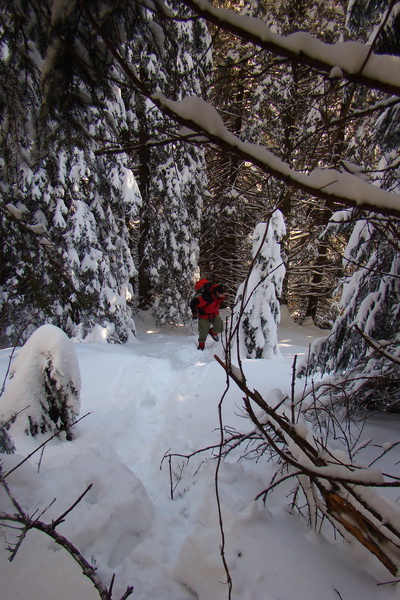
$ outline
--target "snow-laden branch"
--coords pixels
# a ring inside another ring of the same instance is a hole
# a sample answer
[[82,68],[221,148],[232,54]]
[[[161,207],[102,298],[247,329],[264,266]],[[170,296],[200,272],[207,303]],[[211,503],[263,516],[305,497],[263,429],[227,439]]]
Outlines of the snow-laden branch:
[[[290,186],[323,200],[330,206],[338,203],[347,207],[352,206],[385,213],[400,217],[400,198],[366,182],[349,173],[344,173],[331,169],[317,169],[308,174],[296,171],[264,147],[243,141],[227,130],[220,116],[214,107],[201,98],[190,96],[179,102],[171,100],[160,93],[153,93],[150,89],[137,75],[123,57],[120,51],[97,22],[89,10],[85,0],[80,0],[80,4],[87,18],[118,62],[134,89],[148,98],[166,115],[184,128],[181,132],[181,139],[193,141],[193,132],[198,133],[197,142],[211,143],[257,166],[262,170]],[[395,57],[383,57],[388,59],[384,67],[389,71],[398,69],[396,90],[390,90],[392,94],[400,94],[400,58]],[[221,11],[226,18],[231,12],[224,9],[215,9],[205,1],[195,0],[210,11]],[[197,5],[194,0],[183,0],[188,6]],[[233,12],[230,18],[234,20],[240,16]],[[258,27],[266,27],[260,20]],[[249,23],[255,25],[252,18]],[[365,59],[365,53],[360,59]],[[393,64],[389,61],[393,58]]]
[[374,350],[379,354],[386,358],[390,361],[397,365],[400,365],[400,359],[392,354],[386,351],[384,347],[379,343],[363,332],[356,323],[353,328],[360,334],[370,347]]
[[[246,161],[250,162],[269,174],[302,191],[325,200],[328,204],[337,203],[348,206],[355,206],[372,210],[380,210],[400,217],[400,197],[385,191],[347,172],[342,172],[332,169],[317,169],[309,173],[303,173],[296,171],[266,148],[249,142],[244,142],[226,128],[217,110],[203,99],[198,97],[188,97],[179,102],[168,99],[161,93],[156,93],[151,96],[154,103],[164,112],[190,129],[204,136],[207,140],[216,144],[223,149],[234,153]],[[182,136],[189,132],[182,130]]]
[[[375,491],[375,487],[395,486],[399,488],[399,481],[385,482],[383,474],[368,467],[364,468],[346,460],[326,446],[319,448],[316,444],[317,437],[305,423],[297,420],[291,422],[284,413],[280,414],[266,402],[256,390],[250,390],[245,381],[243,371],[238,376],[237,371],[230,362],[225,363],[215,354],[217,361],[244,394],[244,406],[249,417],[267,443],[281,459],[289,471],[294,468],[293,476],[297,478],[307,500],[310,514],[314,521],[318,511],[327,518],[342,535],[354,537],[383,563],[392,574],[397,576],[400,570],[399,554],[400,544],[399,509]],[[256,415],[253,404],[264,412],[261,416]]]
[[258,18],[242,15],[228,9],[215,7],[206,0],[182,0],[184,4],[206,20],[261,48],[288,59],[307,65],[331,76],[339,75],[346,80],[393,95],[400,96],[400,57],[388,55],[380,55],[372,53],[370,47],[362,43],[350,41],[333,44],[322,43],[306,32],[299,32],[284,36],[273,33],[269,27]]

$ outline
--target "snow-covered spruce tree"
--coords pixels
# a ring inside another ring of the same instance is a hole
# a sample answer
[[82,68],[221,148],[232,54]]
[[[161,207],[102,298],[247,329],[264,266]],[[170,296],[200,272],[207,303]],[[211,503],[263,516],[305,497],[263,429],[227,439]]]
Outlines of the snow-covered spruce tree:
[[[325,241],[318,239],[332,213],[316,202],[310,202],[301,194],[279,182],[268,180],[247,163],[224,152],[208,153],[212,197],[204,217],[203,237],[204,241],[201,251],[201,265],[204,272],[216,271],[236,290],[246,271],[247,247],[244,241],[257,222],[263,220],[272,207],[278,207],[284,214],[287,230],[287,244],[288,258],[285,289],[292,311],[303,317],[306,312],[321,321],[331,303],[329,292],[335,284],[335,275]],[[330,124],[339,114],[342,94],[332,82],[297,62],[278,61],[272,53],[259,51],[218,30],[214,39],[215,74],[212,93],[212,103],[217,107],[228,129],[245,141],[263,144],[293,167],[302,170],[313,169],[315,165],[332,164],[335,151]],[[345,2],[299,1],[282,0],[281,2],[245,3],[233,8],[243,14],[260,17],[276,33],[287,35],[300,30],[307,30],[319,39],[330,43],[340,40],[344,29]],[[220,224],[216,229],[212,224],[216,221]]]
[[[400,293],[399,281],[400,277],[400,221],[370,216],[363,220],[358,220],[352,232],[344,258],[344,266],[349,274],[342,284],[342,295],[339,306],[340,312],[329,335],[313,343],[307,372],[327,374],[336,387],[327,387],[326,399],[330,401],[334,398],[339,402],[344,402],[351,411],[376,409],[400,411],[400,353],[399,349]],[[353,219],[353,211],[348,211],[343,218]]]
[[281,211],[275,211],[266,223],[259,223],[254,230],[252,237],[252,251],[253,261],[248,276],[239,288],[233,313],[233,330],[239,356],[249,358],[270,358],[278,354],[277,326],[280,320],[280,310],[278,298],[281,292],[285,270],[280,252],[280,242],[285,233],[285,227]]
[[[325,395],[325,400],[334,397],[343,402],[352,410],[367,409],[400,410],[399,336],[400,274],[400,223],[398,219],[354,211],[338,214],[333,220],[339,222],[330,226],[338,235],[349,230],[351,234],[344,257],[345,278],[342,285],[341,312],[328,337],[314,344],[308,371],[329,374],[329,381],[334,380],[336,388],[330,387]],[[369,124],[374,155],[369,158],[373,170],[371,176],[377,186],[388,189],[393,193],[400,194],[400,172],[398,156],[400,143],[398,132],[398,103],[388,107],[382,101],[383,113]],[[351,6],[348,25],[364,39],[370,39],[376,52],[387,52],[400,55],[399,37],[396,33],[399,25],[398,12],[384,12],[389,6],[389,2],[376,3],[357,0]]]
[[[142,307],[151,306],[158,323],[178,323],[187,320],[189,298],[192,293],[193,280],[197,277],[201,211],[207,183],[203,148],[187,145],[168,136],[170,123],[151,101],[142,102],[138,99],[136,106],[131,107],[137,117],[137,135],[139,139],[138,161],[138,181],[143,200],[141,215],[141,238],[139,246],[139,287]],[[160,91],[178,100],[191,95],[204,96],[211,62],[209,33],[204,23],[198,20],[190,20],[182,7],[179,13],[182,19],[167,23],[149,11],[148,17],[156,28],[162,26],[164,35],[161,48],[154,44],[142,44],[131,60],[135,61],[144,81],[149,82],[154,91]],[[177,10],[177,3],[172,3],[173,10]],[[160,139],[160,131],[165,133]]]
[[[2,90],[2,128],[1,161],[3,172],[1,195],[1,228],[8,236],[1,250],[6,261],[1,271],[2,332],[13,338],[24,328],[22,339],[26,339],[37,325],[47,321],[63,328],[68,334],[83,337],[97,324],[102,326],[107,338],[124,342],[135,328],[128,302],[132,296],[130,281],[135,271],[128,244],[128,223],[137,212],[140,196],[126,157],[122,155],[106,159],[98,154],[99,142],[104,143],[127,127],[127,118],[119,89],[108,80],[116,76],[109,55],[79,10],[58,11],[59,6],[33,2],[24,7],[14,1],[7,4],[0,66],[5,84]],[[118,22],[132,18],[132,11],[111,7],[103,25],[121,33]]]
[[[169,148],[168,156],[164,153],[165,159],[159,162],[152,179],[151,194],[151,205],[152,217],[146,245],[146,254],[153,298],[152,303],[153,313],[158,323],[181,323],[187,321],[189,300],[193,292],[193,282],[198,270],[199,240],[200,234],[200,219],[202,203],[202,186],[206,183],[205,170],[201,151],[196,158],[191,148],[184,148],[178,144]],[[159,152],[158,159],[164,154]]]
[[10,379],[0,400],[0,418],[2,422],[10,421],[17,415],[14,426],[22,426],[26,434],[34,436],[39,433],[64,431],[67,439],[72,439],[72,425],[80,411],[80,389],[81,383],[78,362],[73,344],[62,330],[52,325],[48,324],[40,327],[31,336],[19,352],[12,365],[10,372]]

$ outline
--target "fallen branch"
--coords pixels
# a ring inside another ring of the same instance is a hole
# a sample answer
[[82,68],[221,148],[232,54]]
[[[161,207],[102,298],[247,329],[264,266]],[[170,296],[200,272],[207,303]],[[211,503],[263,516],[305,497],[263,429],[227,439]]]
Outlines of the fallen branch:
[[[398,527],[400,512],[391,505],[389,510],[384,498],[379,496],[373,489],[379,487],[399,487],[400,483],[396,477],[390,482],[384,480],[383,474],[351,463],[346,464],[335,458],[333,453],[327,448],[317,448],[308,439],[314,439],[309,430],[300,431],[295,423],[292,404],[289,408],[292,421],[269,406],[257,390],[250,390],[242,373],[231,365],[223,362],[219,356],[214,357],[227,374],[245,394],[244,402],[247,413],[259,432],[280,458],[283,463],[289,470],[289,475],[281,479],[282,482],[291,476],[297,478],[307,500],[310,515],[314,515],[312,521],[316,522],[316,510],[327,518],[342,535],[350,534],[350,538],[355,538],[366,548],[395,576],[399,574],[400,568],[399,558],[400,552],[400,531]],[[261,420],[255,415],[252,402],[264,411],[265,415]],[[264,497],[275,484],[261,493]],[[363,493],[364,488],[368,488],[368,494]],[[295,469],[290,475],[290,468]]]

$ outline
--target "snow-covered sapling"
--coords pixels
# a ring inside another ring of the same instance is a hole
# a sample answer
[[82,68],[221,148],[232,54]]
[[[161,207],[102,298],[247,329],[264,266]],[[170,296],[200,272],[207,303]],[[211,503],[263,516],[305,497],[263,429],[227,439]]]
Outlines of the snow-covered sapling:
[[60,329],[47,323],[36,330],[21,349],[12,366],[8,383],[0,401],[0,420],[5,422],[11,419],[18,412],[14,427],[23,426],[26,434],[34,436],[39,433],[65,431],[67,439],[72,439],[71,427],[80,411],[80,393],[81,381],[79,367],[73,344],[65,333]]
[[278,353],[277,326],[280,320],[280,309],[278,297],[281,292],[285,269],[280,250],[280,242],[285,233],[285,228],[282,213],[277,209],[266,223],[259,223],[254,230],[252,237],[252,253],[253,259],[249,275],[239,288],[237,295],[234,313],[235,328],[238,327],[239,353],[247,358],[271,358]]

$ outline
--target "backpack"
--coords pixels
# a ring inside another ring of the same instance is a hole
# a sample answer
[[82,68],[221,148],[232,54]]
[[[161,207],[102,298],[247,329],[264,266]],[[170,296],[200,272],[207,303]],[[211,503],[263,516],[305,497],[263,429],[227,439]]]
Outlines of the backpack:
[[212,302],[212,298],[211,291],[212,283],[204,278],[197,281],[194,286],[195,291],[195,295],[190,303],[190,308],[194,314],[195,311],[202,315],[206,314],[205,313],[204,307],[208,305]]
[[195,283],[194,288],[197,293],[201,293],[210,289],[211,283],[210,281],[204,278],[199,280]]

